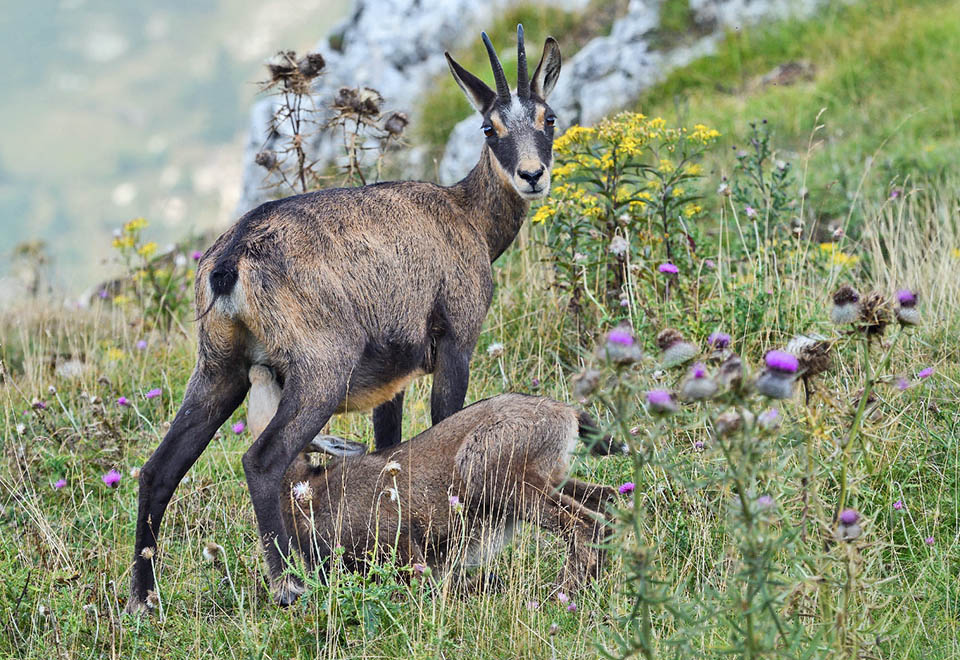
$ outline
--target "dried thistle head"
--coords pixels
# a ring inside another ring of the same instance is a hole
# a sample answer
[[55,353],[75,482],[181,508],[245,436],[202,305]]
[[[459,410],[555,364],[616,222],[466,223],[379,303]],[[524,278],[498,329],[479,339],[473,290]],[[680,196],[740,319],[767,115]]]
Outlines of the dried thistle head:
[[871,292],[864,297],[860,304],[858,323],[861,330],[869,336],[881,335],[892,318],[892,312],[890,304],[880,292]]
[[319,75],[325,67],[325,60],[321,54],[315,52],[307,54],[297,62],[297,67],[300,75],[307,80],[311,80]]
[[698,348],[691,343],[686,341],[680,331],[671,328],[667,328],[660,332],[657,337],[656,342],[661,351],[661,362],[665,368],[669,368],[681,365],[695,358],[699,353]]
[[801,375],[808,378],[821,373],[830,368],[832,364],[831,354],[832,342],[826,338],[819,335],[798,335],[792,338],[786,347],[786,351],[797,358]]
[[338,92],[334,102],[334,109],[341,114],[352,114],[365,119],[375,119],[379,116],[383,98],[377,90],[368,87],[356,88],[343,87]]
[[276,152],[272,150],[266,149],[257,153],[255,157],[255,163],[260,166],[269,171],[272,171],[276,169],[278,165],[278,160]]
[[409,118],[405,113],[399,112],[395,112],[390,114],[384,124],[384,130],[391,136],[395,138],[400,137],[409,123]]
[[727,357],[721,364],[718,371],[717,378],[720,385],[728,389],[739,389],[742,384],[743,368],[741,357],[734,353],[730,353]]

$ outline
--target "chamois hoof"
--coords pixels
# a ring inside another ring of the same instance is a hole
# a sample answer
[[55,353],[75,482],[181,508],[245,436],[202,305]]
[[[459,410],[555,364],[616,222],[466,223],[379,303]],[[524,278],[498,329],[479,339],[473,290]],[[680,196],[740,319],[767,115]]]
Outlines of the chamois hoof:
[[146,599],[143,600],[135,596],[131,595],[126,604],[123,611],[124,614],[134,616],[142,616],[156,613],[159,608],[159,597],[156,591],[148,590]]
[[284,607],[292,605],[305,590],[304,586],[297,578],[288,575],[282,577],[271,589],[275,601],[279,606]]

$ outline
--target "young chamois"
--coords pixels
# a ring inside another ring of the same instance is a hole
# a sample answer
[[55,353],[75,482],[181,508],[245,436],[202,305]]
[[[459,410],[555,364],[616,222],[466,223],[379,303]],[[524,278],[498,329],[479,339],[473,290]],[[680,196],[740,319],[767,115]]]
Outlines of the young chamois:
[[[466,407],[407,442],[366,455],[365,446],[330,436],[317,436],[287,471],[281,501],[285,528],[310,565],[322,564],[335,546],[342,546],[345,566],[361,570],[371,555],[382,560],[395,550],[399,564],[429,566],[439,578],[450,571],[459,582],[465,570],[484,565],[509,541],[519,522],[533,523],[563,538],[569,550],[559,588],[572,593],[588,577],[596,577],[604,555],[594,545],[603,541],[605,505],[616,493],[611,487],[578,481],[569,476],[571,455],[580,437],[596,448],[595,428],[587,415],[551,399],[519,394],[502,394]],[[255,365],[250,372],[251,387],[248,420],[253,433],[265,428],[281,400],[281,390],[267,368]],[[306,454],[312,450],[338,456],[322,466],[312,466]]]
[[330,189],[268,202],[246,214],[203,255],[196,275],[199,354],[181,406],[161,444],[141,471],[135,546],[128,611],[141,611],[154,584],[153,557],[161,520],[175,488],[218,429],[242,402],[249,387],[247,372],[252,364],[270,365],[284,386],[277,414],[244,455],[243,464],[276,601],[286,605],[295,599],[300,587],[281,572],[290,540],[282,525],[279,494],[283,475],[293,460],[336,412],[373,409],[376,446],[389,447],[400,441],[403,390],[412,378],[432,372],[431,415],[435,423],[461,409],[468,385],[469,361],[493,293],[491,263],[512,243],[525,218],[531,201],[545,196],[549,189],[555,116],[546,101],[559,75],[561,60],[557,42],[549,37],[532,79],[528,77],[522,28],[518,26],[519,73],[516,91],[512,93],[490,40],[482,35],[496,79],[496,92],[447,56],[452,75],[482,117],[483,146],[478,164],[461,182],[447,188],[424,182],[392,182],[347,189]]

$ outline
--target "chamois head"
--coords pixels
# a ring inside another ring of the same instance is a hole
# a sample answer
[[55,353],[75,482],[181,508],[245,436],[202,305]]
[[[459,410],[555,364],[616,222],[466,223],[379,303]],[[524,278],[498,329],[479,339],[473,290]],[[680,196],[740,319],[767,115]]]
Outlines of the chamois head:
[[518,78],[516,91],[512,93],[495,50],[486,33],[481,34],[489,56],[496,84],[496,92],[460,65],[446,52],[446,57],[453,76],[473,106],[483,115],[482,130],[493,157],[491,161],[501,176],[523,199],[532,200],[546,196],[549,191],[553,140],[556,117],[546,101],[556,83],[561,67],[561,57],[557,42],[550,36],[546,40],[541,60],[531,79],[528,75],[522,26],[518,24]]

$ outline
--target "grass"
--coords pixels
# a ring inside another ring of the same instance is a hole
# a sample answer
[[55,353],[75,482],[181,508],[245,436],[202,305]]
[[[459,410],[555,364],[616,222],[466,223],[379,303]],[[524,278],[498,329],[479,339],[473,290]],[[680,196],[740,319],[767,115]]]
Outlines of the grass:
[[[239,460],[252,439],[230,428],[246,414],[241,406],[177,489],[164,523],[159,571],[163,619],[122,618],[136,513],[136,481],[129,472],[145,462],[175,413],[195,358],[196,341],[190,332],[162,334],[145,327],[136,314],[102,307],[72,312],[34,305],[0,314],[0,430],[0,573],[0,657],[338,657],[593,658],[611,638],[627,605],[619,595],[626,571],[621,559],[614,559],[599,582],[579,595],[576,614],[558,605],[551,590],[563,553],[556,539],[529,528],[495,563],[507,586],[502,593],[466,599],[427,591],[387,566],[373,580],[342,574],[283,611],[272,605],[264,587],[253,513]],[[920,289],[924,324],[893,353],[891,373],[909,374],[931,365],[936,375],[896,397],[883,390],[851,465],[851,501],[866,517],[864,538],[851,556],[860,576],[850,619],[864,643],[861,657],[940,659],[958,657],[960,522],[960,353],[959,347],[960,180],[927,166],[892,170],[892,176],[922,175],[925,184],[893,199],[866,191],[852,198],[862,219],[860,234],[844,248],[860,257],[856,264],[826,268],[817,240],[798,240],[789,265],[759,269],[716,253],[719,269],[697,274],[697,305],[659,308],[636,324],[648,352],[658,325],[682,317],[700,342],[717,325],[736,335],[739,350],[752,361],[798,332],[836,333],[827,322],[830,291],[841,281],[888,291],[907,285]],[[798,151],[798,169],[808,171],[811,205],[826,204],[830,176],[858,182],[885,129],[865,127],[864,116],[891,127],[913,116],[874,159],[935,143],[929,162],[957,138],[953,97],[928,91],[957,84],[932,65],[956,40],[956,19],[945,2],[917,6],[889,2],[845,9],[808,23],[788,24],[728,40],[720,55],[677,73],[647,98],[644,109],[668,111],[677,90],[688,90],[688,116],[723,128],[731,144],[742,132],[743,117],[766,115]],[[468,402],[510,390],[539,393],[569,402],[569,377],[581,367],[565,296],[552,287],[540,228],[528,224],[495,270],[497,293],[472,363]],[[650,512],[641,529],[661,576],[686,606],[710,588],[724,595],[734,580],[737,538],[722,513],[730,493],[720,488],[678,489],[656,468],[636,483]],[[845,351],[822,381],[827,396],[808,409],[798,397],[782,408],[789,423],[776,449],[784,471],[765,484],[782,504],[785,521],[800,518],[805,460],[815,461],[816,491],[828,506],[837,492],[838,445],[849,426],[849,408],[862,385],[865,363],[855,352]],[[798,556],[777,556],[785,580],[797,588],[790,604],[813,624],[817,612],[842,600],[843,545],[827,553],[812,539]],[[703,426],[688,426],[657,440],[677,461],[674,471],[693,481],[724,469],[724,459],[712,448],[697,452],[693,441],[708,438]],[[818,64],[814,81],[783,89],[750,88],[748,81],[801,52]],[[429,378],[412,384],[405,405],[404,438],[429,426]],[[633,478],[625,458],[579,461],[575,471],[585,479],[615,485]],[[803,146],[826,90],[833,90],[828,141],[807,158]],[[703,625],[688,657],[719,657],[729,642],[727,628]],[[930,113],[882,117],[882,101],[924,90]],[[356,440],[373,437],[368,416],[351,414],[333,420],[331,431]],[[851,657],[850,649],[832,647],[827,638],[805,650],[812,657]],[[224,545],[224,562],[205,562],[200,553],[208,540]],[[73,376],[58,375],[53,367],[72,357],[84,366]],[[112,467],[124,474],[117,489],[109,489],[99,478]],[[732,218],[724,212],[716,220],[716,234],[731,239]],[[733,158],[717,149],[712,187]],[[911,26],[901,48],[891,46],[894,23]],[[675,632],[676,622],[664,617],[654,623],[659,636]],[[915,53],[916,76],[905,76],[902,52]],[[901,73],[902,89],[887,85],[884,68]],[[653,368],[638,376],[638,387],[654,387]],[[759,263],[775,264],[771,246],[755,257]],[[845,28],[849,34],[847,55],[835,53]],[[499,359],[485,351],[495,341],[505,346]],[[653,422],[642,415],[630,423],[646,429]],[[816,557],[824,559],[823,573],[809,571]],[[158,386],[164,393],[147,401],[143,393]],[[591,408],[602,421],[612,422],[604,408]],[[115,404],[121,394],[134,402],[126,408]],[[44,411],[32,410],[34,399],[47,403]],[[724,86],[741,84],[736,96]]]
[[[808,188],[818,192],[819,206],[811,210],[824,219],[846,214],[864,173],[869,190],[884,193],[907,177],[934,182],[951,171],[960,142],[960,88],[956,79],[942,74],[960,65],[960,3],[940,0],[882,0],[866,3],[838,3],[808,21],[787,21],[730,32],[716,52],[670,74],[665,81],[643,94],[636,108],[650,116],[663,116],[669,121],[700,121],[721,130],[727,148],[736,146],[749,121],[767,119],[777,132],[776,139],[783,148],[780,157],[793,161],[806,152],[811,131],[818,122],[824,126],[816,135],[817,148],[809,162]],[[813,78],[788,85],[763,85],[762,76],[791,61],[811,66]],[[731,161],[721,156],[712,161],[718,170]]]

